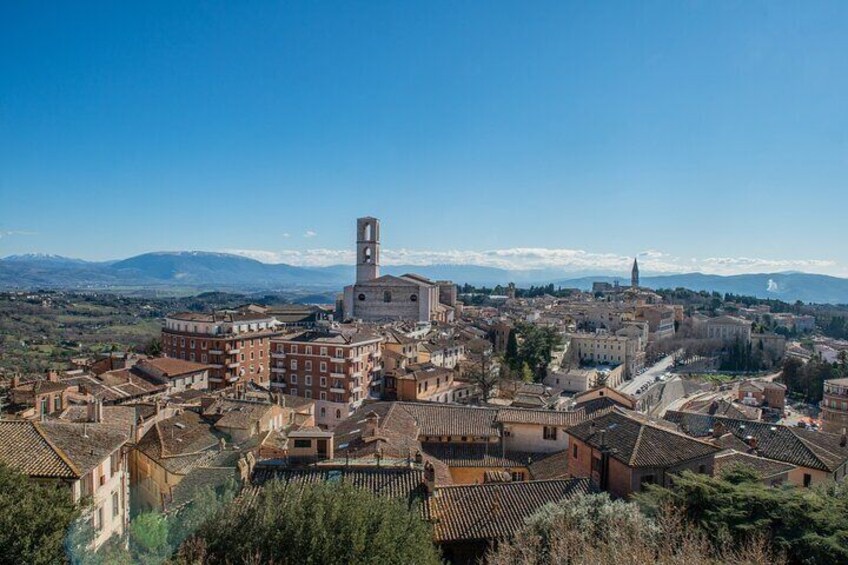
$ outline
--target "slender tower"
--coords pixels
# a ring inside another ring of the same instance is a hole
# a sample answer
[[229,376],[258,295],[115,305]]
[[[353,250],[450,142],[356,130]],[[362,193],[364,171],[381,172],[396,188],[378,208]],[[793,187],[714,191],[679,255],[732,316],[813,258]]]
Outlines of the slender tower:
[[369,281],[379,277],[379,260],[380,250],[379,235],[380,225],[378,219],[371,217],[365,217],[357,219],[357,271],[356,282],[361,283]]
[[638,263],[635,257],[631,273],[631,288],[639,288],[639,270]]

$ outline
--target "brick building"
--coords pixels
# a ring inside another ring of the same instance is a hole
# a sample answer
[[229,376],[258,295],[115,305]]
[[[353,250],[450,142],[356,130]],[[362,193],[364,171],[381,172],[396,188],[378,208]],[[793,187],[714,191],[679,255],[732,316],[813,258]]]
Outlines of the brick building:
[[272,378],[270,385],[290,395],[313,399],[316,403],[316,424],[331,428],[351,414],[371,394],[379,396],[382,383],[381,336],[355,328],[304,331],[298,334],[274,337],[271,341]]
[[827,432],[836,433],[843,433],[848,427],[848,378],[825,380],[823,387],[823,399],[820,404],[823,430]]
[[227,311],[208,314],[187,312],[174,314],[167,317],[162,333],[162,352],[169,357],[197,362],[209,366],[209,388],[214,389],[224,388],[240,381],[252,381],[264,386],[270,384],[270,339],[282,334],[274,317],[264,313]]

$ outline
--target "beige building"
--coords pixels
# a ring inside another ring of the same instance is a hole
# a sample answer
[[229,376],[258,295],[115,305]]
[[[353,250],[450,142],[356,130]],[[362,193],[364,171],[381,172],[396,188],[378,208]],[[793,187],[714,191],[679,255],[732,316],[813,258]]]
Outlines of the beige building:
[[734,341],[737,339],[745,343],[749,342],[751,338],[751,331],[752,323],[748,320],[743,319],[731,316],[720,316],[715,318],[711,318],[705,321],[704,326],[705,336],[709,339],[716,339],[724,341]]
[[129,438],[120,429],[100,422],[68,423],[53,421],[38,422],[26,421],[0,421],[0,461],[40,482],[55,484],[65,489],[75,503],[89,498],[92,504],[82,517],[94,530],[93,548],[98,548],[112,536],[122,536],[126,530],[129,518],[129,471],[124,446]]
[[603,330],[599,330],[594,333],[578,333],[569,335],[571,342],[570,349],[575,360],[582,364],[590,363],[605,365],[623,365],[625,369],[625,376],[631,375],[644,365],[644,345],[640,337],[612,334]]

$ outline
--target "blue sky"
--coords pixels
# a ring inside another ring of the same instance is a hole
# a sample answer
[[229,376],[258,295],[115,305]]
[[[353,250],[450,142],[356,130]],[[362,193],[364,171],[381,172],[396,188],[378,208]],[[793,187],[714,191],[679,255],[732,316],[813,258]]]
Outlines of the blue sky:
[[472,262],[502,266],[620,269],[637,253],[648,270],[729,272],[799,270],[848,275],[848,3],[844,2],[303,2],[148,2],[85,3],[4,2],[0,7],[0,256],[39,251],[92,259],[118,258],[153,250],[233,250],[269,261],[321,264],[350,260],[355,216],[369,214],[382,218],[386,262]]

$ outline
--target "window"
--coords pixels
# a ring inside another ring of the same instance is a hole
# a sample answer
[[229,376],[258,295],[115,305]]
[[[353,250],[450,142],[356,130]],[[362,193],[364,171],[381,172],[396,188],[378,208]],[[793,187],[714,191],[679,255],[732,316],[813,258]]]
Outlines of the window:
[[104,519],[103,507],[97,507],[95,515],[95,529],[98,531],[102,530]]
[[366,297],[364,293],[360,293],[358,296],[358,300],[361,301],[365,301]]
[[308,371],[311,371],[312,369],[312,362],[311,360],[308,360],[304,361],[304,369]]
[[[319,399],[323,401],[326,401],[327,399],[327,395],[326,391],[320,391],[319,394]],[[324,416],[325,409],[323,407],[322,410],[322,416]]]
[[810,474],[806,473],[805,473],[803,477],[803,486],[808,488],[811,484],[811,480],[812,478]]
[[291,374],[290,377],[290,383],[293,384],[297,384],[297,375],[295,374]]
[[[325,407],[321,407],[320,410],[320,415],[322,418],[326,417],[326,409]],[[327,394],[322,392],[321,394],[325,397],[326,395]],[[326,398],[321,398],[324,399]]]
[[578,447],[575,443],[575,445],[573,445],[573,458],[575,458],[576,459],[578,455]]
[[325,362],[321,362],[320,365],[320,371],[323,372],[327,372],[327,363]]
[[327,347],[321,347],[320,350],[320,354],[321,356],[325,356],[328,354],[327,351]]
[[298,349],[297,345],[292,345],[291,348],[291,353],[293,354],[297,354],[298,350]]
[[294,439],[294,447],[297,448],[311,448],[312,444],[311,440],[307,439]]
[[207,343],[204,339],[204,341],[201,341],[201,349],[205,350],[206,348],[207,350]]
[[640,490],[644,490],[643,489],[645,485],[654,484],[655,480],[654,479],[654,475],[650,474],[652,475],[645,475],[640,478]]
[[388,303],[392,301],[391,291],[384,291],[383,300],[384,302]]
[[550,426],[545,426],[543,429],[543,440],[557,440],[557,428]]
[[341,413],[340,409],[337,409],[335,414],[336,418],[337,419],[341,419]]
[[341,348],[336,348],[336,358],[343,358],[344,356],[343,349]]
[[113,518],[117,517],[120,512],[119,500],[119,496],[117,492],[113,492],[112,495],[112,514]]
[[61,395],[58,395],[54,396],[54,411],[56,412],[61,411],[62,407],[62,399]]
[[194,349],[195,347],[195,340],[193,339],[191,340],[190,341],[190,348]]
[[298,396],[298,392],[297,388],[293,388],[291,389],[290,390],[290,394],[293,396]]
[[320,379],[320,386],[322,387],[326,387],[327,385],[327,378],[323,376],[321,376]]
[[304,384],[308,386],[311,386],[312,384],[312,376],[310,375],[306,375],[304,379]]
[[312,346],[305,346],[305,354],[308,355],[312,355]]
[[297,361],[296,359],[292,359],[290,364],[290,368],[295,371],[298,367]]
[[195,357],[195,353],[193,352],[191,352],[189,356],[190,360],[190,361],[194,362],[196,358]]
[[700,466],[699,464],[698,473],[701,474],[706,474],[706,465],[702,464]]
[[418,298],[417,295],[418,294],[412,294],[410,297],[410,301],[412,302],[416,302]]
[[309,389],[305,389],[304,393],[305,397],[306,398],[311,399],[312,397],[312,391]]
[[511,474],[512,481],[515,482],[519,481],[523,481],[525,480],[525,476],[524,472],[517,471],[513,471]]
[[201,362],[205,364],[209,361],[208,360],[207,354],[203,353],[202,355],[201,353]]

